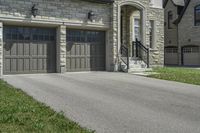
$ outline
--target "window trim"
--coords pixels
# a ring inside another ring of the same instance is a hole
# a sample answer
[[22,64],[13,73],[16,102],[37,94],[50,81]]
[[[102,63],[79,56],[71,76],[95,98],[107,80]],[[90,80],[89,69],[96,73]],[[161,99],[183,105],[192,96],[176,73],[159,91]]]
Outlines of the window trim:
[[[199,10],[200,12],[200,9],[196,9],[199,8],[200,8],[200,4],[194,7],[194,25],[196,26],[200,26],[200,18],[197,22],[197,10]],[[199,23],[199,25],[196,24]]]
[[[150,43],[149,46],[151,49],[154,49],[155,48],[155,43],[156,43],[156,21],[155,20],[150,20],[149,22],[150,22],[150,28],[149,31],[150,31],[149,35],[150,35],[150,38],[149,38]],[[151,30],[151,31],[150,30]]]
[[[134,28],[133,33],[134,31],[134,36],[133,37],[135,41],[136,39],[136,33],[135,31],[137,27],[139,30],[138,38],[137,39],[140,40],[141,40],[141,24],[140,26],[141,22],[141,19],[139,18],[133,18],[134,20]],[[136,20],[137,21],[139,22],[137,26],[136,24]]]
[[[173,29],[172,24],[171,26],[172,23],[171,22],[173,19],[173,12],[172,11],[168,11],[168,29]],[[171,20],[170,18],[171,15]]]

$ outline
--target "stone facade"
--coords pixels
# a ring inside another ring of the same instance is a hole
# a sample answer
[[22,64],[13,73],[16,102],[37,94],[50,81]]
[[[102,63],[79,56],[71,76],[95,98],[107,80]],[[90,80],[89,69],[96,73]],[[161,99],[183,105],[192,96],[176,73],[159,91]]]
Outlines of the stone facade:
[[[53,27],[57,28],[57,72],[65,72],[66,60],[66,28],[87,29],[92,29],[104,31],[106,32],[106,71],[118,71],[118,66],[120,58],[120,28],[119,30],[120,19],[119,17],[121,6],[125,5],[129,5],[134,8],[139,8],[143,12],[142,35],[144,44],[149,48],[149,31],[148,29],[150,20],[154,20],[156,24],[155,37],[155,45],[154,49],[151,49],[151,66],[163,66],[163,56],[164,36],[163,25],[164,21],[162,8],[153,7],[149,2],[149,0],[115,0],[115,2],[111,4],[102,4],[89,2],[78,0],[28,0],[0,0],[0,23],[0,30],[3,25],[14,25],[19,26],[23,25],[30,26]],[[2,42],[3,33],[0,37],[0,71],[2,74],[2,59],[2,51],[3,47]],[[31,7],[35,4],[38,9],[38,15],[34,18],[31,14]],[[93,21],[89,21],[87,17],[89,11],[93,11],[95,15]]]
[[180,39],[179,40],[180,47],[182,47],[188,45],[193,45],[200,46],[200,39],[199,35],[200,31],[200,26],[195,26],[194,23],[195,23],[194,20],[194,7],[198,5],[200,5],[200,1],[198,0],[191,0],[190,5],[189,3],[188,7],[183,16],[182,19],[178,25],[179,33],[179,35],[178,35]]
[[[164,33],[164,11],[161,9],[154,8],[150,8],[149,12],[151,13],[148,16],[149,20],[154,20],[152,21],[154,21],[155,29],[154,38],[153,43],[154,41],[153,48],[150,48],[150,65],[153,66],[163,66],[164,64]],[[149,31],[147,31],[148,41],[147,39],[147,43],[149,46],[149,41],[150,39],[148,38],[149,36]],[[148,20],[148,25],[149,23],[149,21]]]
[[[143,0],[139,1],[135,0],[129,1],[131,0],[116,0],[113,8],[114,12],[118,12],[116,16],[114,16],[113,24],[114,24],[113,30],[115,30],[117,35],[115,39],[114,40],[115,42],[113,43],[118,45],[117,46],[119,51],[121,43],[120,36],[120,29],[119,31],[120,23],[120,15],[119,17],[121,11],[120,10],[123,5],[128,5],[133,7],[139,9],[142,14],[141,18],[143,22],[142,21],[141,28],[142,26],[141,32],[142,40],[143,44],[147,47],[149,47],[149,25],[150,20],[152,20],[156,22],[155,31],[156,31],[154,35],[155,36],[154,47],[153,49],[150,49],[150,65],[153,66],[163,66],[164,62],[164,28],[164,10],[161,8],[156,8],[152,7],[148,0]],[[129,37],[130,37],[130,35],[126,35]],[[129,24],[130,24],[129,20],[128,23]]]
[[178,39],[179,49],[179,64],[181,65],[182,60],[181,57],[181,49],[182,47],[191,45],[194,46],[200,46],[200,36],[199,38],[200,30],[200,26],[195,26],[194,23],[194,7],[198,5],[200,5],[200,1],[198,0],[191,0],[191,1],[182,18],[182,19],[178,25],[178,35],[179,41]]
[[62,25],[58,28],[57,33],[57,71],[62,73],[66,71],[66,26]]
[[183,53],[182,48],[186,46],[200,46],[200,40],[199,36],[200,30],[200,26],[195,26],[194,23],[194,7],[200,4],[200,1],[198,0],[190,0],[190,1],[185,10],[183,10],[183,16],[181,16],[180,22],[179,22],[175,25],[174,25],[173,29],[168,29],[168,20],[167,16],[169,11],[173,11],[174,21],[180,17],[177,13],[178,7],[179,6],[174,5],[171,0],[168,0],[168,3],[166,4],[165,11],[165,24],[166,22],[165,31],[165,47],[172,46],[176,46],[178,49],[177,57],[176,59],[175,57],[173,62],[177,62],[178,65],[184,65],[183,62]]

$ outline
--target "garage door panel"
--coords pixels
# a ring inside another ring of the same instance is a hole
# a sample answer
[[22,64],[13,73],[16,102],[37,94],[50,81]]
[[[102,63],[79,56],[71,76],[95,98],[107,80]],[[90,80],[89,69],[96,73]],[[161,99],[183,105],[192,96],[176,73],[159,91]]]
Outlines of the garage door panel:
[[13,43],[11,47],[11,53],[9,54],[13,55],[17,55],[17,43]]
[[[10,69],[4,69],[4,74],[31,73],[51,72],[55,72],[56,67],[56,48],[56,43],[55,38],[51,37],[51,36],[55,35],[55,29],[43,28],[22,27],[6,26],[5,25],[4,36],[4,66],[10,66]],[[11,34],[11,38],[7,37],[10,33]],[[10,65],[8,62],[8,57],[10,60]]]
[[17,46],[16,52],[17,50],[17,55],[24,55],[23,46],[24,48],[23,44],[24,45],[23,43],[18,43]]
[[18,59],[14,58],[12,59],[11,60],[11,65],[10,63],[11,67],[11,71],[12,71],[16,72],[17,70],[17,60]]
[[193,66],[197,66],[200,65],[200,54],[198,53],[185,53],[184,56],[184,65],[186,65],[191,66],[189,65]]
[[43,69],[46,70],[47,70],[47,59],[43,59]]
[[5,59],[4,62],[4,68],[6,72],[10,71],[11,67],[11,59]]
[[30,59],[24,59],[24,71],[29,72],[31,70],[30,67]]
[[44,70],[43,65],[44,64],[43,59],[38,59],[38,70]]
[[38,55],[45,55],[44,52],[44,45],[38,45]]
[[75,55],[76,53],[76,44],[75,44],[73,45],[72,46],[70,51],[70,55]]
[[81,68],[83,71],[85,67],[86,69],[86,58],[81,58]]
[[28,43],[24,43],[24,50],[23,48],[24,52],[24,55],[30,55],[30,44]]
[[91,54],[91,45],[90,44],[86,44],[86,49],[87,47],[86,54],[86,55],[90,56]]
[[11,45],[13,45],[9,42],[10,43],[4,44],[4,56],[6,56],[9,55],[7,56],[11,55]]
[[87,58],[86,61],[87,62],[86,65],[87,63],[86,68],[88,68],[90,71],[91,65],[91,59],[89,58]]
[[24,69],[24,64],[23,66],[24,62],[24,59],[17,59],[17,71],[23,71]]
[[71,62],[70,69],[76,68],[76,59],[75,58],[71,58],[70,64]]
[[33,71],[38,70],[37,68],[38,64],[37,59],[34,59],[33,57],[32,62],[32,66],[31,66]]
[[67,71],[94,71],[105,70],[105,33],[103,32],[98,31],[80,30],[67,30],[67,59],[66,57],[67,63],[66,62],[67,67]]

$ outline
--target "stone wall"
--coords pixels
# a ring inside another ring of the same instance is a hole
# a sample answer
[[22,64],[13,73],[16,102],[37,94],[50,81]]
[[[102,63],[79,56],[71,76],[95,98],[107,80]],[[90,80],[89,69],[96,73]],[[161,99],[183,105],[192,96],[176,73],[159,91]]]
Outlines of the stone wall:
[[[149,0],[139,0],[141,1],[135,0],[131,0],[133,1],[127,0],[116,0],[114,4],[115,5],[113,9],[115,13],[120,11],[120,6],[123,5],[129,5],[133,7],[133,8],[137,7],[138,8],[143,8],[140,10],[142,10],[144,15],[142,19],[144,20],[143,25],[142,25],[144,29],[143,32],[144,32],[142,36],[143,36],[143,42],[146,47],[149,47],[149,28],[150,20],[154,20],[156,24],[155,29],[155,40],[154,49],[151,49],[150,52],[150,62],[151,66],[163,66],[164,64],[164,10],[161,8],[154,8],[150,6]],[[113,30],[117,31],[116,32],[116,36],[113,36],[114,45],[114,49],[115,47],[117,48],[113,50],[116,51],[120,49],[120,41],[122,40],[119,40],[120,33],[118,29],[120,27],[118,27],[120,23],[118,14],[116,15],[114,15],[113,24]],[[116,56],[118,55],[114,55],[114,57]]]
[[[0,8],[1,18],[10,18],[15,19],[13,18],[19,19],[17,20],[22,19],[28,21],[35,20],[46,21],[55,22],[68,23],[72,22],[73,24],[78,23],[84,24],[85,25],[89,23],[101,25],[105,26],[109,26],[110,22],[110,6],[106,4],[99,4],[93,3],[77,0],[27,0],[0,0]],[[35,4],[38,9],[38,14],[35,19],[31,14],[31,7]],[[95,18],[93,22],[88,21],[87,16],[87,15],[89,11],[93,11],[95,14]]]
[[[148,15],[148,28],[150,24],[150,20],[154,21],[154,38],[153,43],[154,41],[153,48],[150,48],[150,65],[153,66],[163,66],[164,64],[164,15],[164,11],[163,9],[151,8],[149,10],[150,13]],[[148,46],[150,44],[149,40],[149,29],[147,32],[147,42]]]
[[66,72],[66,26],[62,25],[57,29],[57,71],[62,73],[65,72]]

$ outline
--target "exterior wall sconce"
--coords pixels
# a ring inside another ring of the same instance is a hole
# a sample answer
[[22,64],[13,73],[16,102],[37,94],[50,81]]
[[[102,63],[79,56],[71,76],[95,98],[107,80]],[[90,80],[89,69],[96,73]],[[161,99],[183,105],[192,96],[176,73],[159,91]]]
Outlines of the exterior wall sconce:
[[88,20],[93,21],[93,18],[95,15],[93,11],[89,11],[88,14]]
[[31,14],[35,19],[36,15],[38,15],[38,9],[37,9],[35,4],[34,4],[31,9]]

